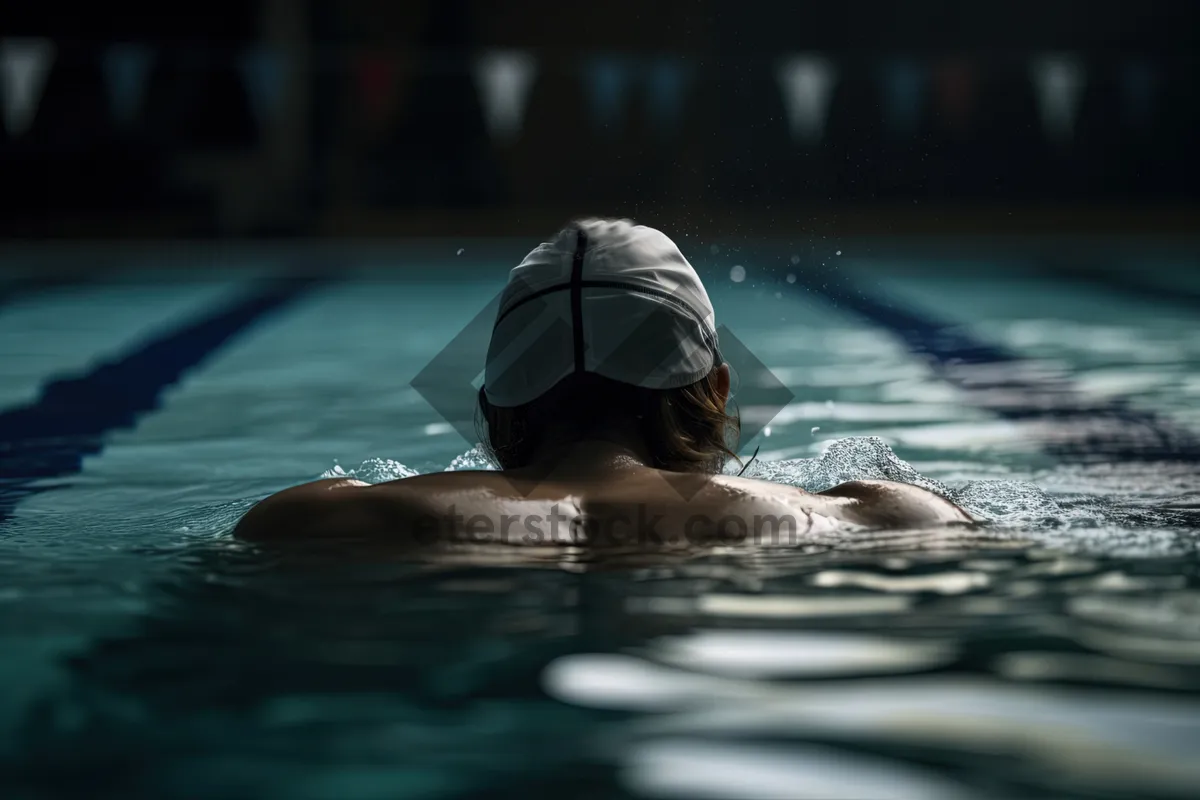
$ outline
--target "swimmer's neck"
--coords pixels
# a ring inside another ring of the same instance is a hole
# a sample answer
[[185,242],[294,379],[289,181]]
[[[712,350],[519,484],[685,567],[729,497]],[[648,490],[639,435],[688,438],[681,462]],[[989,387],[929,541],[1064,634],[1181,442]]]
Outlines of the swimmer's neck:
[[652,462],[650,451],[641,437],[635,434],[622,432],[612,432],[597,436],[593,436],[567,441],[550,442],[538,448],[526,469],[550,474],[557,477],[569,477],[575,475],[590,475],[648,468]]

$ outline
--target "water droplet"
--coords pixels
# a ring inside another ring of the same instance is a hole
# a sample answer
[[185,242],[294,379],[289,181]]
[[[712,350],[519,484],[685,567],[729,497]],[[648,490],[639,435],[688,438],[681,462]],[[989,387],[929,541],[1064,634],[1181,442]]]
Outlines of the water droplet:
[[791,263],[794,265],[798,264],[800,260],[799,256],[795,254],[791,256]]
[[764,437],[770,437],[771,433],[771,429],[770,426],[766,426],[763,430],[763,433]]
[[817,434],[816,433],[820,431],[820,427],[819,426],[815,426],[811,428],[810,433],[811,434],[815,436]]
[[741,265],[734,265],[730,271],[730,278],[734,283],[739,283],[745,280],[746,274],[745,268]]
[[789,273],[786,278],[787,282],[790,284],[794,284],[796,280],[796,275]]
[[780,299],[782,296],[781,292],[776,292],[775,291],[774,296],[776,299]]
[[464,252],[464,248],[459,248],[457,251],[456,255],[462,255]]
[[840,251],[839,249],[837,252],[836,250],[836,255],[840,256],[842,253],[841,249]]

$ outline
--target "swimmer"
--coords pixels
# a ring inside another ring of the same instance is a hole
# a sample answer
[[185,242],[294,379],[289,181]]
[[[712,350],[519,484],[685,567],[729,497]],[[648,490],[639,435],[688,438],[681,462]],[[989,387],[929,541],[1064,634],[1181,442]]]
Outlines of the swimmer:
[[501,469],[431,473],[374,485],[346,478],[323,479],[281,491],[255,505],[236,526],[235,536],[252,541],[317,539],[382,540],[406,547],[431,547],[452,542],[664,546],[792,539],[796,544],[834,528],[886,529],[970,525],[971,517],[945,498],[913,485],[875,480],[851,481],[819,493],[724,473],[725,464],[736,461],[737,417],[727,411],[731,371],[720,355],[712,305],[698,275],[673,242],[660,231],[623,220],[593,219],[578,220],[532,251],[510,274],[491,335],[476,418],[482,447]]

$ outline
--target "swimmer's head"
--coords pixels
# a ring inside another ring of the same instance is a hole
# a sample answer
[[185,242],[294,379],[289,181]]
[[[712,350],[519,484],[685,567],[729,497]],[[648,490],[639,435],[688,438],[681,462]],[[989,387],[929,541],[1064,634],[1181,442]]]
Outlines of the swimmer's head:
[[673,242],[661,232],[626,221],[591,218],[574,222],[531,252],[511,273],[497,313],[479,398],[481,439],[499,465],[509,468],[526,465],[549,439],[582,439],[616,429],[637,431],[658,468],[687,471],[713,471],[731,457],[739,422],[725,410],[730,374],[720,355],[711,303],[696,273]]

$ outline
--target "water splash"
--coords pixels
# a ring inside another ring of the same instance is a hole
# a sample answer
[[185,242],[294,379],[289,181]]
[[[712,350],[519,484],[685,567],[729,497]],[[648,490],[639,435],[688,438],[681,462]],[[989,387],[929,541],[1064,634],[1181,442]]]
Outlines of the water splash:
[[[395,460],[386,458],[371,458],[366,460],[358,467],[347,469],[337,464],[320,475],[320,479],[339,478],[354,478],[368,483],[375,484],[439,471],[435,468],[422,471]],[[469,450],[457,456],[445,467],[443,471],[480,470],[496,470],[497,466],[491,461],[480,446],[476,445]]]
[[354,478],[369,483],[380,483],[414,476],[420,474],[417,470],[411,468],[395,460],[384,458],[370,458],[363,462],[359,467],[345,470],[338,464],[321,474],[320,478]]
[[831,441],[822,456],[815,459],[791,459],[773,462],[753,462],[743,476],[796,486],[811,492],[819,492],[849,481],[860,480],[887,480],[913,484],[944,495],[949,495],[949,489],[939,482],[925,477],[906,462],[899,458],[883,440],[877,437],[859,437]]
[[811,492],[820,492],[845,482],[859,480],[888,480],[915,485],[946,497],[960,506],[978,520],[996,528],[1035,530],[1162,526],[1187,524],[1185,509],[1173,516],[1161,508],[1122,504],[1096,496],[1055,497],[1034,483],[1016,480],[977,480],[953,487],[923,475],[902,459],[879,437],[856,437],[832,441],[819,458],[752,462],[743,474],[750,477],[799,487]]
[[479,445],[475,445],[468,451],[454,458],[444,471],[477,470],[496,470],[497,466],[490,459]]
[[948,490],[946,496],[977,518],[994,524],[1042,527],[1054,527],[1064,520],[1064,511],[1058,502],[1034,484],[1010,480],[980,480],[969,482],[960,488]]

